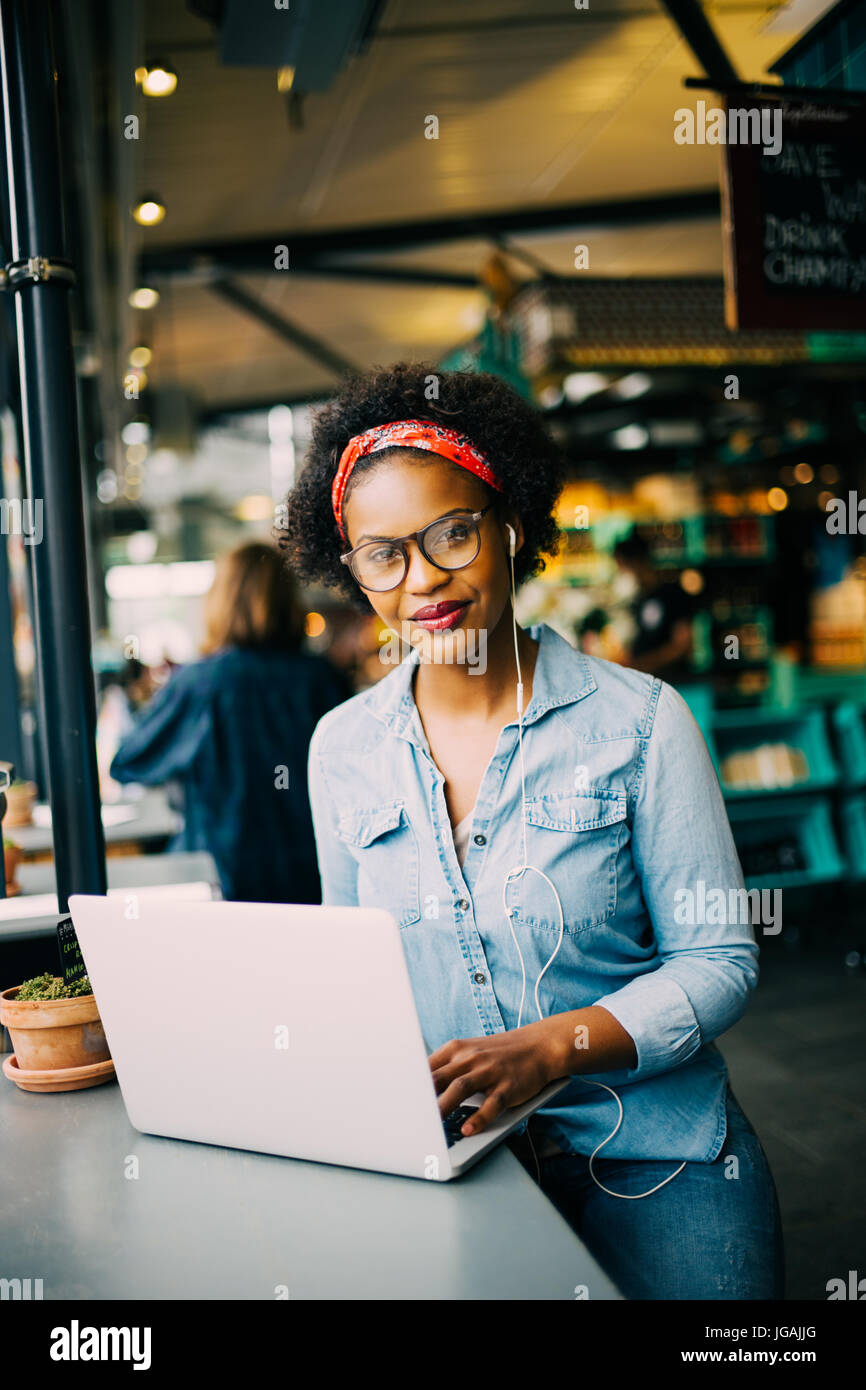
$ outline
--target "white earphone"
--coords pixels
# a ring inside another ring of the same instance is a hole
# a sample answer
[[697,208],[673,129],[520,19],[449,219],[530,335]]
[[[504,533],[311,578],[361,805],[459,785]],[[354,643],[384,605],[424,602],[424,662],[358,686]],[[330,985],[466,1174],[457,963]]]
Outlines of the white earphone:
[[[556,900],[559,916],[559,934],[555,948],[535,981],[534,995],[539,1021],[544,1018],[540,1004],[538,991],[540,982],[559,951],[564,935],[564,916],[561,901],[554,885],[544,872],[527,863],[527,836],[525,766],[522,738],[523,700],[523,685],[518,646],[515,604],[516,595],[514,565],[516,546],[516,534],[514,528],[507,524],[509,543],[512,618],[517,676],[516,694],[517,698],[519,754],[521,777],[521,795],[523,863],[508,871],[503,882],[503,907],[521,964],[522,987],[517,1026],[521,1026],[522,1012],[525,998],[526,980],[525,962],[513,926],[513,909],[507,904],[507,886],[513,879],[522,877],[528,870],[534,872],[550,886]],[[621,1100],[611,1087],[578,1075],[578,1079],[608,1091],[618,1103],[619,1115],[615,1128],[595,1149],[589,1159],[589,1173],[595,1183],[609,1195],[626,1200],[636,1200],[649,1196],[677,1176],[686,1165],[685,1161],[668,1177],[647,1192],[640,1194],[618,1194],[605,1187],[595,1176],[592,1165],[596,1155],[618,1132],[624,1116]],[[527,1127],[526,1134],[533,1153],[540,1182],[540,1169],[531,1136]]]

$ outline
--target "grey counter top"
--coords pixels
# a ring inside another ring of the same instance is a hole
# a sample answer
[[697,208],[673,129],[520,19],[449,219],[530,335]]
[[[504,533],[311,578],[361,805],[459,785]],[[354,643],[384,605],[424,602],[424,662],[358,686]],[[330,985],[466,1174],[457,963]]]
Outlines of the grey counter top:
[[292,1299],[470,1299],[575,1299],[576,1286],[587,1286],[589,1300],[619,1298],[619,1293],[513,1155],[502,1145],[458,1181],[440,1184],[142,1135],[129,1124],[116,1081],[88,1091],[42,1095],[22,1092],[0,1074],[0,1148],[4,1167],[0,1192],[0,1278],[42,1279],[44,1299],[275,1299],[277,1289]]

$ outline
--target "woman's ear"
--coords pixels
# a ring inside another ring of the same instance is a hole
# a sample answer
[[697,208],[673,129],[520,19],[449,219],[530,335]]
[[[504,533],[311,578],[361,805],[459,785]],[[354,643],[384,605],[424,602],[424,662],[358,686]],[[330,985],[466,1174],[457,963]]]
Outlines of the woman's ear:
[[514,556],[522,547],[524,543],[524,534],[521,522],[517,515],[511,514],[505,522],[505,534],[506,544],[509,555]]

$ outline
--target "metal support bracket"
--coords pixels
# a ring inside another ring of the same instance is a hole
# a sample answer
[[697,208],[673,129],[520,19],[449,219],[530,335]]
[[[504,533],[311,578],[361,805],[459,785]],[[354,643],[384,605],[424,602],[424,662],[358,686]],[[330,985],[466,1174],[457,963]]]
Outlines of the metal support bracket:
[[64,259],[39,256],[31,256],[8,263],[4,268],[0,269],[0,290],[15,290],[51,280],[55,280],[72,287],[76,282],[76,275],[72,263]]

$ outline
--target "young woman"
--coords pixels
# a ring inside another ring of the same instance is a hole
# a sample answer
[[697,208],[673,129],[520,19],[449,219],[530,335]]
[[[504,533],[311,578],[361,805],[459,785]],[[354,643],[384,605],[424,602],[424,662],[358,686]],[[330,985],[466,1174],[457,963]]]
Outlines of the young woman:
[[279,540],[301,575],[338,586],[409,642],[409,656],[378,683],[321,719],[310,747],[309,786],[325,904],[385,906],[399,923],[442,1116],[479,1091],[486,1097],[463,1132],[480,1131],[507,1107],[529,1100],[555,1077],[572,1080],[509,1142],[627,1298],[782,1298],[782,1241],[775,1187],[760,1143],[730,1090],[724,1061],[712,1040],[739,1019],[757,979],[757,949],[747,913],[703,911],[711,888],[741,908],[743,880],[716,776],[701,734],[681,696],[655,677],[581,655],[545,623],[519,630],[512,619],[512,586],[538,571],[558,539],[552,513],[562,482],[561,464],[532,409],[494,376],[401,365],[351,380],[317,416],[308,460],[289,499],[287,528]]

